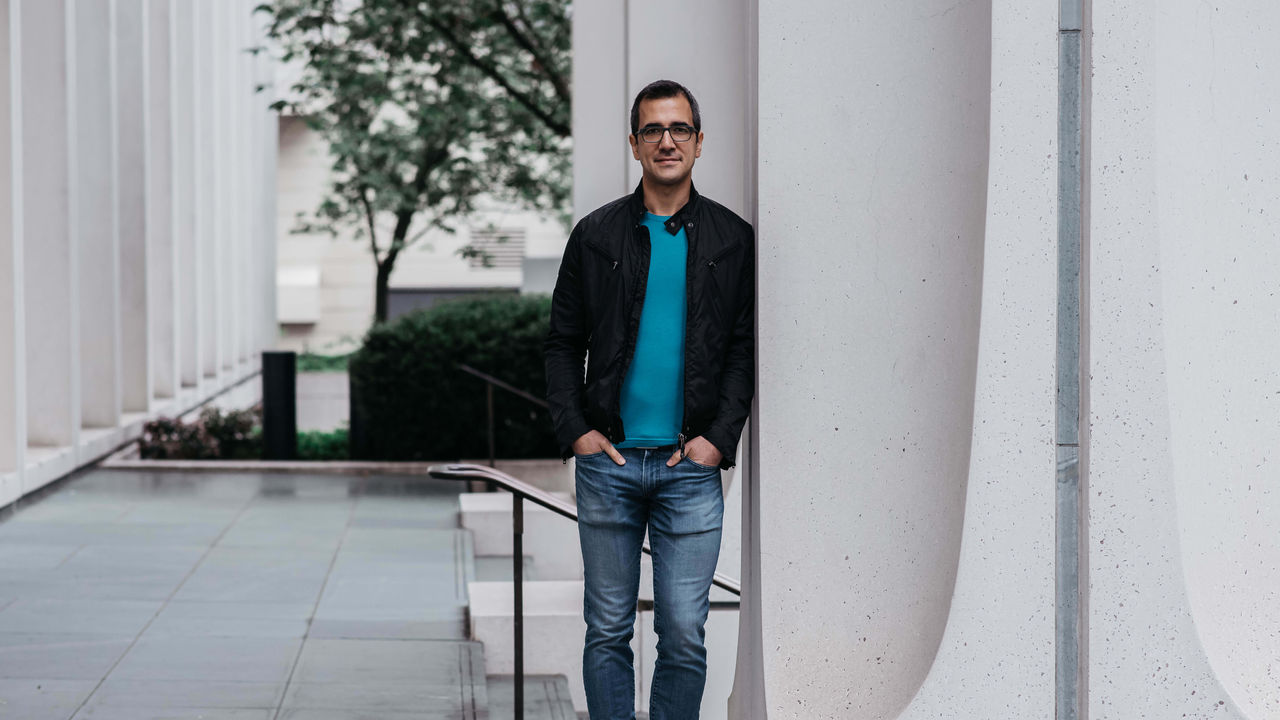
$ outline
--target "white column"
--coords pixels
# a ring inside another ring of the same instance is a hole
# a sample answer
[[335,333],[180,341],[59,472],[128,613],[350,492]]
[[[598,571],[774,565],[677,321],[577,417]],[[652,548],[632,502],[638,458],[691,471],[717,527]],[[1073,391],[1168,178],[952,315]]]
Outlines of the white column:
[[146,0],[116,0],[119,37],[117,48],[118,78],[118,166],[120,254],[120,299],[121,309],[120,338],[124,410],[131,412],[147,412],[152,394],[149,309],[147,296],[148,284],[147,168],[148,120],[146,87],[148,74]]
[[1093,720],[1146,717],[1271,718],[1280,713],[1280,564],[1277,559],[1280,496],[1275,487],[1276,440],[1280,427],[1280,381],[1275,360],[1280,344],[1279,244],[1280,150],[1275,131],[1280,118],[1280,50],[1274,38],[1280,7],[1264,0],[1209,4],[1179,0],[1159,5],[1127,1],[1094,4],[1089,217],[1091,432],[1088,448],[1089,601],[1088,628],[1089,717]]
[[215,68],[217,55],[214,50],[216,6],[211,0],[195,0],[196,18],[194,33],[196,80],[194,87],[195,101],[195,124],[194,145],[196,156],[196,193],[197,212],[195,220],[197,254],[196,271],[199,275],[199,321],[202,378],[217,380],[219,367],[218,304],[217,286],[218,272],[216,247],[219,239],[218,205],[215,201],[218,193],[216,166],[218,151],[217,138],[219,98],[215,82]]
[[77,146],[78,173],[73,177],[77,195],[79,264],[88,270],[80,275],[80,374],[82,382],[82,424],[87,427],[110,428],[119,424],[122,402],[122,367],[117,167],[118,88],[115,52],[117,32],[114,0],[107,2],[78,2],[75,15],[76,63],[76,93],[74,129]]
[[234,64],[230,51],[231,44],[230,17],[234,6],[221,0],[213,6],[213,39],[212,51],[214,79],[212,91],[215,100],[212,117],[214,126],[211,137],[217,150],[213,159],[216,174],[214,179],[215,209],[213,247],[216,276],[214,295],[214,308],[217,343],[217,365],[219,377],[225,377],[232,368],[232,336],[230,325],[233,307],[230,289],[232,268],[230,264],[232,225],[234,177],[232,171],[234,161],[231,132],[235,117],[232,111],[231,87]]
[[[578,93],[572,107],[573,143],[573,214],[577,219],[628,191],[629,166],[633,161],[626,144],[627,122],[630,100],[627,67],[627,20],[625,3],[579,3],[574,6],[573,45],[576,61],[572,63],[573,88],[591,88],[589,93]],[[277,92],[283,94],[288,88],[279,88]]]
[[76,202],[71,180],[76,160],[70,120],[74,115],[72,75],[75,48],[69,44],[71,5],[65,0],[23,0],[21,12],[22,32],[22,106],[24,234],[23,245],[26,336],[26,370],[28,445],[48,447],[74,446],[78,441],[80,422],[79,317],[79,277],[73,232]]
[[172,53],[174,61],[171,85],[174,101],[173,108],[174,249],[176,258],[175,302],[180,385],[185,388],[197,386],[201,377],[204,357],[201,308],[201,276],[197,221],[201,208],[197,190],[201,170],[196,139],[197,86],[201,77],[197,74],[196,35],[197,14],[194,0],[175,0],[171,30]]
[[23,158],[21,135],[21,80],[22,26],[19,17],[20,3],[16,0],[0,0],[0,37],[4,38],[4,49],[0,53],[0,507],[13,501],[21,494],[21,471],[25,462],[26,424],[25,344],[24,313],[22,192]]
[[250,57],[247,51],[250,44],[247,32],[252,7],[243,0],[239,0],[235,5],[234,25],[236,42],[233,49],[236,72],[236,84],[233,95],[236,118],[233,124],[235,140],[236,181],[234,187],[236,194],[234,245],[234,264],[232,298],[235,309],[233,326],[235,339],[234,361],[238,368],[248,360],[247,317],[251,271],[247,256],[248,238],[249,173],[250,147],[247,141],[250,122],[248,114],[249,95],[252,91],[252,80],[249,74]]
[[175,107],[171,37],[173,21],[173,0],[148,0],[146,45],[148,54],[147,121],[149,128],[147,151],[147,201],[149,309],[151,324],[151,357],[154,396],[158,398],[174,398],[178,388],[177,302],[175,282],[177,267],[175,220],[175,196],[173,115]]
[[1054,719],[1055,563],[1055,378],[1057,279],[1057,0],[997,0],[993,2],[990,165],[983,260],[981,316],[971,458],[963,508],[964,522],[955,589],[942,641],[926,680],[900,717],[922,720],[940,717]]
[[759,2],[758,394],[761,576],[765,693],[773,717],[896,717],[919,690],[937,654],[950,612],[965,513],[976,384],[987,178],[992,14],[989,2],[850,3],[833,0],[804,4]]

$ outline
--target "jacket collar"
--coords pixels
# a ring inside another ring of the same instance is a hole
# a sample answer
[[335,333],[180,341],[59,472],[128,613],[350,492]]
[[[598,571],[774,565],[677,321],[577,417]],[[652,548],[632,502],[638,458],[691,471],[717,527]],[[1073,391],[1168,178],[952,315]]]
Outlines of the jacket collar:
[[[700,196],[691,181],[689,200],[679,210],[665,221],[665,225],[667,232],[673,235],[677,234],[682,226],[692,223]],[[637,186],[630,199],[630,205],[634,221],[638,224],[643,221],[647,209],[644,202],[643,184],[641,181]]]

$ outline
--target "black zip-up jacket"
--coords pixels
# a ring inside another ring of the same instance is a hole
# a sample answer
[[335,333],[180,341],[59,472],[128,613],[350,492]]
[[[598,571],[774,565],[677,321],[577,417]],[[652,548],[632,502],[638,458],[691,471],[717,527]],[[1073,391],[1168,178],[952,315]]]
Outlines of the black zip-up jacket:
[[[563,458],[571,456],[573,442],[592,429],[598,430],[615,444],[627,438],[620,414],[621,387],[635,350],[650,261],[649,231],[642,223],[646,211],[641,186],[634,193],[599,208],[579,221],[569,237],[553,295],[550,330],[544,345],[550,411]],[[679,443],[702,435],[722,453],[722,469],[734,466],[738,441],[750,408],[754,385],[754,234],[750,225],[731,211],[691,190],[689,201],[665,223],[672,235],[683,226],[687,236],[686,301],[683,416]]]

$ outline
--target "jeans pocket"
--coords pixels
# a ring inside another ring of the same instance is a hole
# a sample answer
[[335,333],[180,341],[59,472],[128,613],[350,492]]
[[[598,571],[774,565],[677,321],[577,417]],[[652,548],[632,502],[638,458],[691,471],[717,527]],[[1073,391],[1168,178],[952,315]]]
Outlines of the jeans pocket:
[[595,458],[602,455],[606,455],[606,452],[602,450],[597,452],[585,454],[575,454],[574,456],[576,460],[588,459]]
[[706,471],[719,470],[719,466],[710,466],[699,463],[695,461],[689,456],[685,455],[683,459],[693,466]]

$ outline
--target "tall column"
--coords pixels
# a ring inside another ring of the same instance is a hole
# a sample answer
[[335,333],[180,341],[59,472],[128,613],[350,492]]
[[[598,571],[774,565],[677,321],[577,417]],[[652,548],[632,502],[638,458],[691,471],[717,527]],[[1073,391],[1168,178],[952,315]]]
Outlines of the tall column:
[[76,198],[72,183],[75,154],[70,120],[74,115],[72,75],[75,48],[69,44],[73,6],[65,0],[22,0],[22,106],[24,235],[23,244],[26,339],[26,371],[28,444],[36,446],[74,446],[78,441],[80,423],[79,316],[79,276],[73,229],[76,216]]
[[202,211],[197,191],[201,169],[196,138],[197,90],[200,77],[197,73],[196,26],[198,16],[194,0],[174,0],[170,34],[174,69],[170,85],[174,99],[173,108],[174,249],[176,266],[175,303],[180,387],[196,387],[201,377],[204,358],[201,306],[202,293],[197,219]]
[[214,182],[215,208],[213,246],[213,261],[216,269],[214,297],[214,308],[217,343],[217,366],[219,377],[225,376],[232,367],[232,339],[230,324],[233,308],[230,290],[232,268],[230,262],[233,204],[233,163],[231,139],[231,130],[234,123],[233,102],[230,91],[235,65],[229,49],[231,45],[230,19],[234,5],[221,0],[213,5],[213,33],[212,56],[214,79],[211,89],[214,97],[212,138],[217,151],[213,159],[215,170]]
[[173,21],[173,0],[146,0],[147,6],[147,87],[148,105],[146,109],[149,128],[147,148],[147,177],[149,308],[151,323],[151,357],[154,396],[161,398],[173,398],[178,388],[178,355],[177,334],[178,310],[175,281],[177,268],[176,238],[173,116],[175,107],[171,37]]
[[22,190],[23,158],[21,135],[21,82],[22,24],[19,17],[20,4],[19,0],[0,0],[0,37],[4,38],[4,49],[0,53],[0,506],[9,503],[21,493],[20,473],[24,465],[26,439],[25,328],[23,266],[23,194]]
[[897,717],[921,687],[937,655],[951,612],[970,474],[978,353],[987,188],[992,16],[990,2],[849,3],[833,0],[804,4],[759,2],[758,409],[762,620],[766,695],[772,717]]
[[77,146],[78,173],[73,177],[77,196],[79,262],[85,270],[80,276],[80,374],[82,381],[82,424],[87,427],[109,428],[119,424],[122,402],[121,388],[122,358],[118,195],[117,176],[117,85],[115,0],[107,2],[78,3],[74,31],[76,42],[76,85],[74,129]]
[[149,128],[147,87],[149,71],[146,10],[147,0],[116,0],[119,38],[117,45],[118,82],[118,159],[121,287],[121,342],[123,401],[125,411],[144,412],[149,409],[152,391],[148,286],[148,198],[147,155]]
[[216,164],[220,148],[217,143],[219,97],[216,89],[215,14],[216,3],[211,0],[194,0],[196,15],[194,37],[196,80],[194,85],[195,105],[194,147],[196,155],[196,193],[197,213],[195,219],[197,253],[196,270],[198,274],[201,359],[201,379],[217,379],[219,370],[218,306],[217,283],[220,274],[217,262],[217,244],[219,240],[219,212]]
[[1275,486],[1276,439],[1280,424],[1280,385],[1275,360],[1280,332],[1279,263],[1280,148],[1274,129],[1280,119],[1280,49],[1274,41],[1280,6],[1265,0],[1212,4],[1175,0],[1153,12],[1149,4],[1128,0],[1094,4],[1088,243],[1090,417],[1088,499],[1089,546],[1088,707],[1090,720],[1147,717],[1273,718],[1280,712],[1280,606],[1276,535],[1280,522],[1280,495]]

